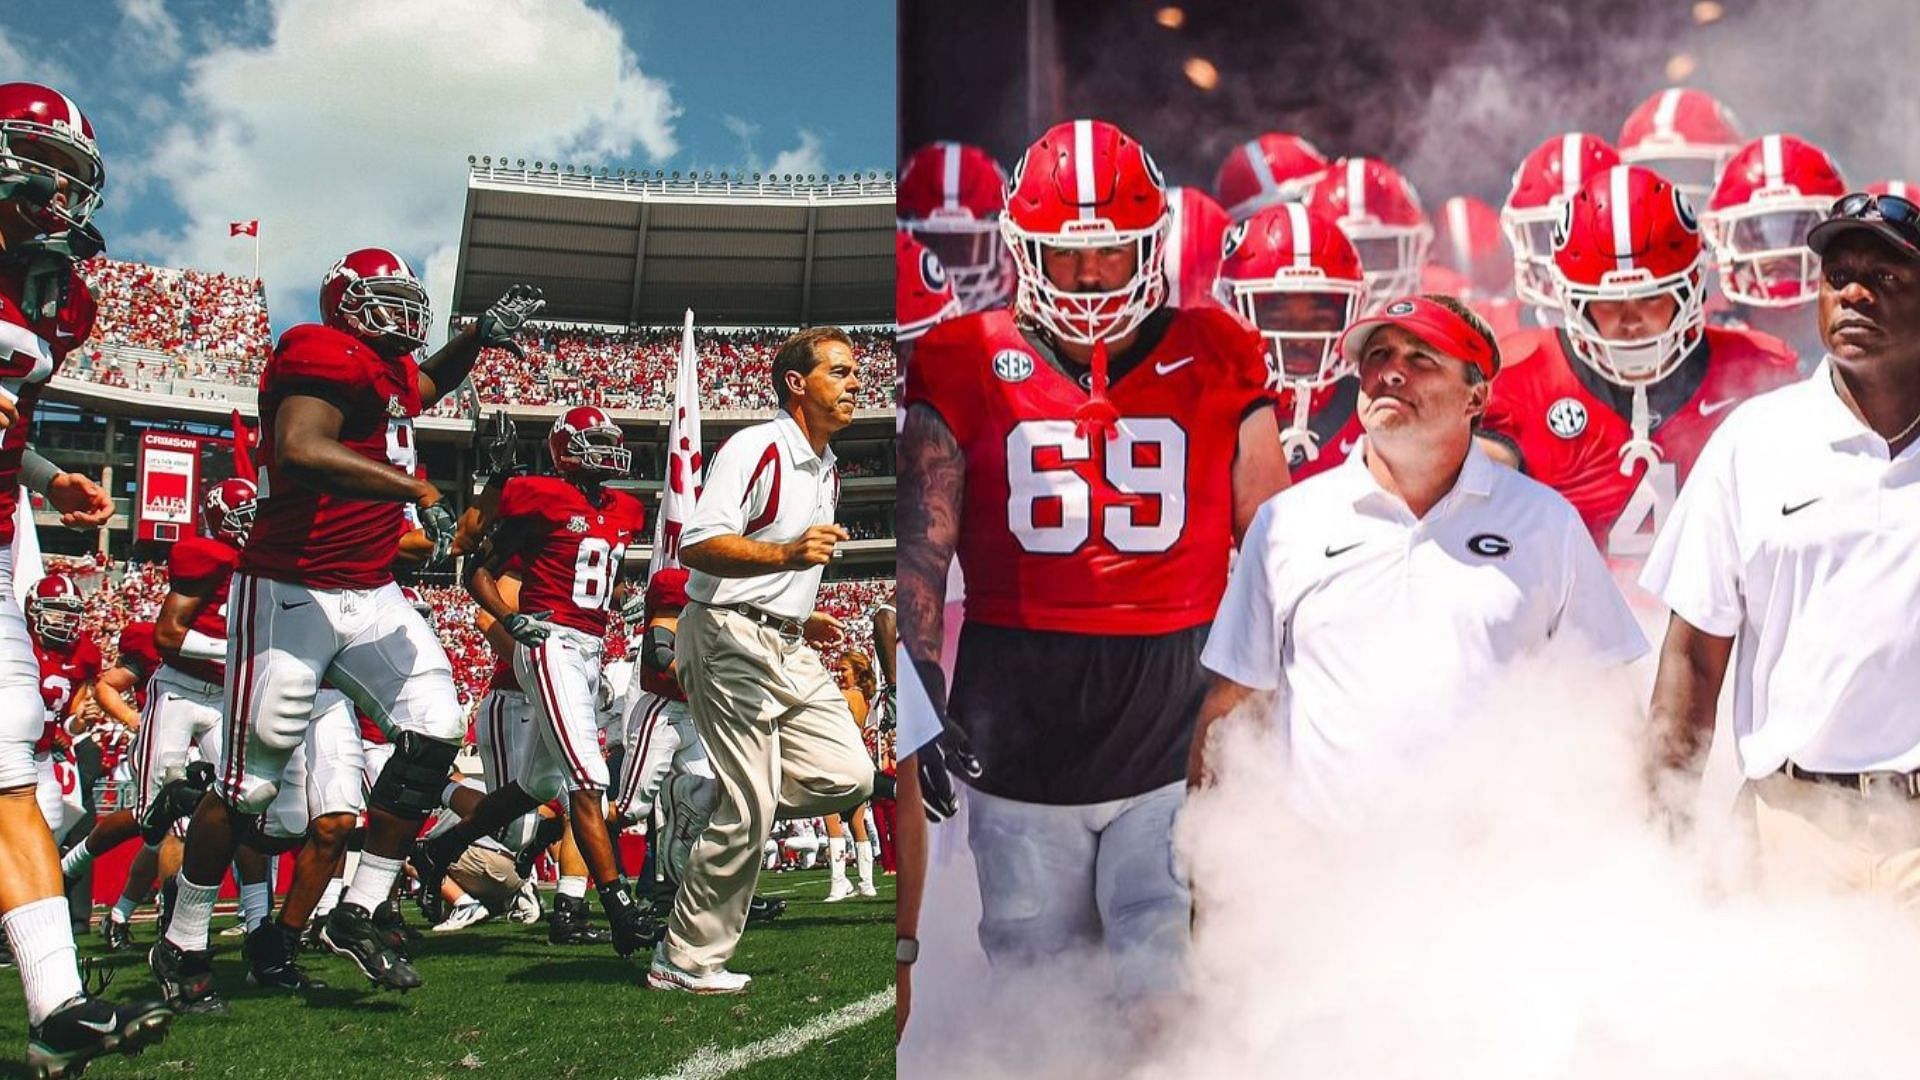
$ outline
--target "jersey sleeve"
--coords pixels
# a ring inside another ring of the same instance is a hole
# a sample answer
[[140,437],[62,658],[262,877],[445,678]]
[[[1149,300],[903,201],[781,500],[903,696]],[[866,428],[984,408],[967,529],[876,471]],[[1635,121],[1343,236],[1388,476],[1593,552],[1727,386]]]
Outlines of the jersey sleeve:
[[1659,597],[1675,615],[1702,631],[1720,637],[1734,637],[1743,620],[1741,559],[1733,478],[1734,450],[1743,417],[1737,411],[1706,443],[1649,554],[1640,579],[1641,586]]
[[969,392],[971,366],[984,362],[976,345],[982,339],[974,332],[976,319],[965,318],[938,325],[921,338],[908,365],[905,395],[901,407],[924,405],[937,413],[956,438],[964,443],[968,426],[974,413]]
[[1190,314],[1204,320],[1203,338],[1209,351],[1218,357],[1217,366],[1228,375],[1222,382],[1232,396],[1231,405],[1234,414],[1243,419],[1255,410],[1277,403],[1280,394],[1266,358],[1264,343],[1259,333],[1233,313],[1220,309],[1196,309]]
[[75,652],[75,664],[82,679],[96,679],[104,670],[104,658],[97,644],[91,636],[81,638]]
[[509,478],[500,490],[495,511],[496,520],[502,521],[510,518],[524,516],[537,506],[539,501],[529,477],[518,476]]
[[88,284],[77,268],[72,271],[66,302],[60,313],[61,326],[71,337],[63,344],[69,349],[76,348],[90,337],[97,313],[97,304]]
[[366,359],[348,336],[324,327],[309,324],[295,327],[286,332],[276,346],[264,372],[262,386],[263,393],[294,394],[318,397],[338,403],[352,402],[376,394],[374,373]]
[[763,450],[771,448],[777,455],[777,446],[758,438],[742,438],[742,433],[737,433],[718,448],[709,466],[705,482],[690,519],[686,523],[681,536],[682,548],[721,535],[744,534],[749,513],[756,509],[749,506],[753,495],[750,486]]
[[195,538],[176,543],[169,554],[168,563],[169,580],[174,591],[182,591],[181,586],[201,586],[216,583],[222,575],[229,573],[236,567],[234,561],[226,557],[224,551]]
[[647,521],[644,503],[639,499],[625,493],[620,493],[628,519],[628,526],[636,539],[644,535]]

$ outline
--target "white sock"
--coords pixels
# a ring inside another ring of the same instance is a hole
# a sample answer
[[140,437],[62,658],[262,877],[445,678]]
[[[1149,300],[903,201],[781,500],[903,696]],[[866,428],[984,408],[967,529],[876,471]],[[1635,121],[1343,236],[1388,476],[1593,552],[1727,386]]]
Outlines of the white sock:
[[271,880],[262,882],[242,884],[239,889],[241,914],[246,930],[251,931],[265,921],[271,909],[273,897]]
[[584,899],[587,887],[587,878],[583,876],[560,876],[558,886],[558,891],[560,895],[578,899]]
[[38,1024],[62,1005],[83,993],[67,900],[63,895],[35,901],[16,908],[0,917],[22,979],[30,1024]]
[[830,837],[828,844],[829,851],[828,858],[831,884],[835,889],[847,883],[845,863],[846,843],[845,837]]
[[861,883],[871,886],[873,879],[873,867],[874,859],[872,841],[857,841],[855,845],[857,876]]
[[363,851],[343,900],[371,912],[389,897],[402,868],[402,859],[390,858]]
[[79,877],[94,861],[94,854],[85,841],[77,844],[62,857],[60,866],[63,876],[70,879]]
[[202,885],[191,882],[182,871],[177,877],[178,885],[175,903],[166,939],[182,950],[191,952],[205,950],[208,946],[208,930],[211,913],[220,887],[219,880],[211,885]]
[[345,878],[337,878],[329,881],[313,912],[313,918],[317,919],[325,916],[337,905],[346,886]]

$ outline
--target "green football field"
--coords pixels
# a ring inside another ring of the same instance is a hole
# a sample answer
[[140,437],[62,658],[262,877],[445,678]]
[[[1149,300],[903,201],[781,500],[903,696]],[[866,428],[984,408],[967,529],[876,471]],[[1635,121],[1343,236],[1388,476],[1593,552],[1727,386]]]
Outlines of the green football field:
[[[749,994],[706,998],[647,990],[643,955],[622,962],[609,947],[549,947],[545,921],[529,927],[496,920],[450,934],[429,934],[413,950],[426,986],[407,994],[374,991],[346,960],[326,954],[306,954],[307,968],[330,986],[303,997],[257,991],[246,985],[239,938],[217,936],[234,919],[216,916],[216,982],[233,1009],[227,1017],[181,1017],[164,1043],[135,1058],[107,1056],[89,1066],[87,1077],[397,1078],[529,1077],[705,1080],[718,1077],[851,1080],[894,1076],[892,991],[893,879],[879,879],[880,897],[825,904],[826,873],[821,870],[762,876],[760,893],[790,901],[783,917],[748,930],[730,967],[755,977]],[[134,924],[142,952],[104,955],[96,932],[80,948],[116,974],[107,996],[125,1000],[154,992],[143,954],[155,931],[151,921]],[[17,975],[0,971],[0,1015],[13,1018],[14,1040],[0,1044],[0,1077],[24,1076],[25,1019]],[[595,924],[605,923],[591,895]]]

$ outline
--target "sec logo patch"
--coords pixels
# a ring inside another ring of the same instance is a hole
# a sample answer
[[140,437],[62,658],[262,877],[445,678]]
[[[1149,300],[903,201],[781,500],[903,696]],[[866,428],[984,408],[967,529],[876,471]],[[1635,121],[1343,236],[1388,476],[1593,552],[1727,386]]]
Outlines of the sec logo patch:
[[996,376],[1003,381],[1011,383],[1021,382],[1030,377],[1034,370],[1034,361],[1031,355],[1016,349],[1008,349],[997,352],[992,361],[992,368]]
[[1563,439],[1572,439],[1580,435],[1586,428],[1588,421],[1588,414],[1584,405],[1573,397],[1564,397],[1553,403],[1547,411],[1546,417],[1549,430],[1555,435]]

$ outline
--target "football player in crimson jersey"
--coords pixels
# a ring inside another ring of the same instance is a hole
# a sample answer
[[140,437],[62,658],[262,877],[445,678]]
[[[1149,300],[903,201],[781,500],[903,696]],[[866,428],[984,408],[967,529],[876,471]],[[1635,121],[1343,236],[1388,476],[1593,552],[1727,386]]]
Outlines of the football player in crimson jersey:
[[95,641],[84,630],[85,603],[79,588],[69,576],[57,573],[38,581],[27,603],[27,619],[40,674],[43,728],[33,748],[38,774],[35,797],[57,842],[80,815],[69,810],[64,781],[56,768],[55,751],[71,762],[71,734],[66,725],[78,705],[92,693],[94,682],[104,669],[104,659]]
[[[942,746],[919,754],[931,811],[951,765],[974,787],[972,834],[983,892],[982,944],[996,963],[1019,965],[1104,939],[1124,995],[1138,1000],[1178,992],[1188,936],[1190,897],[1173,872],[1171,824],[1184,796],[1185,754],[1205,684],[1197,656],[1225,584],[1229,550],[1260,504],[1287,483],[1260,339],[1227,310],[1165,308],[1166,193],[1158,169],[1136,141],[1109,123],[1080,119],[1053,127],[1028,150],[1016,172],[1003,225],[1020,274],[1015,312],[981,313],[940,325],[922,338],[909,375],[899,497],[901,638],[937,706],[951,718]],[[951,698],[939,662],[948,564],[957,553],[969,585]],[[1108,827],[1078,850],[1058,850],[1027,826],[1081,820],[1095,803]],[[1095,861],[1148,868],[1135,875],[1094,875]]]
[[319,715],[316,697],[325,681],[342,688],[394,735],[396,752],[372,789],[365,850],[344,901],[332,911],[320,939],[379,986],[405,989],[421,984],[410,963],[387,946],[370,914],[388,896],[422,819],[437,804],[465,725],[445,650],[392,580],[406,502],[416,504],[435,556],[445,557],[456,523],[432,484],[418,477],[412,420],[467,377],[484,346],[518,349],[513,333],[545,304],[537,289],[516,285],[430,358],[416,364],[412,354],[425,343],[431,318],[424,287],[400,255],[370,247],[347,254],[322,278],[319,323],[296,326],[281,336],[263,372],[260,390],[259,511],[233,580],[221,776],[193,816],[173,920],[149,962],[170,1000],[187,1004],[188,985],[210,987],[206,924],[220,881],[243,835],[275,799],[290,759]]
[[[431,841],[416,846],[413,861],[425,895],[436,896],[448,866],[473,840],[508,824],[563,793],[569,796],[571,824],[610,921],[614,949],[623,957],[653,942],[653,934],[614,859],[602,808],[609,777],[597,740],[596,705],[609,612],[626,546],[644,528],[644,510],[636,498],[605,486],[605,481],[628,474],[631,458],[618,427],[597,407],[573,407],[563,412],[549,433],[548,448],[558,476],[518,476],[505,482],[498,498],[488,554],[472,572],[467,586],[477,602],[514,639],[513,668],[530,705],[539,741],[515,781],[492,792],[461,822]],[[494,582],[508,561],[518,559],[523,573],[517,603],[509,605]]]
[[172,1014],[158,1002],[122,1007],[84,993],[54,843],[32,792],[38,782],[32,749],[44,732],[38,668],[13,584],[13,531],[20,485],[44,495],[69,527],[96,528],[112,515],[112,504],[103,488],[78,474],[60,470],[26,447],[34,406],[46,382],[91,331],[96,306],[75,264],[105,247],[90,219],[99,206],[106,172],[91,125],[72,100],[49,86],[18,82],[0,85],[0,358],[0,499],[0,922],[22,974],[29,1025],[28,1061],[47,1075],[63,1075],[113,1046],[131,1053],[162,1038]]
[[1743,400],[1796,379],[1794,356],[1784,344],[1763,334],[1704,326],[1705,253],[1688,198],[1660,175],[1640,166],[1617,166],[1591,176],[1567,203],[1554,237],[1554,278],[1564,312],[1565,328],[1524,331],[1500,343],[1506,363],[1495,381],[1482,432],[1507,445],[1530,476],[1560,491],[1580,512],[1604,556],[1636,563],[1646,555],[1700,449],[1732,408]]

